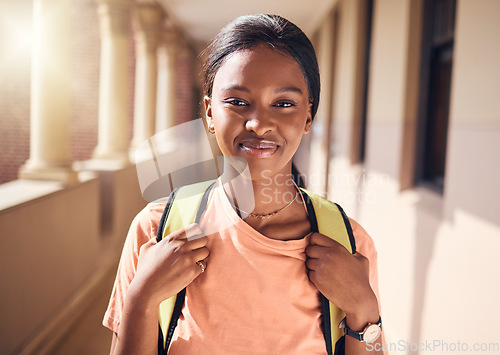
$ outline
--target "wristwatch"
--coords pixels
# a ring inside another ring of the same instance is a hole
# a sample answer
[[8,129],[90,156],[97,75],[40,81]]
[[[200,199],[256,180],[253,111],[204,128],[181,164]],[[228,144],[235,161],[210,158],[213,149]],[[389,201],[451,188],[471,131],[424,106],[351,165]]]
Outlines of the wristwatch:
[[365,327],[362,332],[357,332],[350,329],[347,324],[345,316],[340,323],[339,328],[344,327],[344,334],[352,337],[361,342],[366,342],[370,343],[378,339],[381,334],[382,330],[382,324],[380,316],[377,323],[368,323]]

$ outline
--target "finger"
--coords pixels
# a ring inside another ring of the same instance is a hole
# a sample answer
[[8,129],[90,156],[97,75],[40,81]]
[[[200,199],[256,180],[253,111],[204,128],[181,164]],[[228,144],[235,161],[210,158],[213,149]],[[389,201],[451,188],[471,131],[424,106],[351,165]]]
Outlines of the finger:
[[152,238],[150,239],[145,243],[141,246],[149,247],[154,245],[158,243],[157,242],[156,238]]
[[310,244],[315,245],[317,245],[327,247],[332,247],[336,246],[340,244],[331,238],[322,234],[318,233],[313,233],[310,240]]
[[149,248],[157,244],[156,238],[153,238],[151,239],[145,243],[141,245],[140,249],[140,253],[144,251],[144,250]]
[[305,251],[307,256],[310,258],[319,259],[323,255],[324,251],[324,247],[315,245],[309,245],[306,249]]
[[311,282],[316,285],[316,272],[314,270],[310,270],[308,273],[308,277]]
[[205,261],[197,261],[196,264],[200,268],[199,273],[201,274],[205,272],[207,267],[207,265]]
[[204,247],[192,251],[190,254],[190,259],[194,262],[205,260],[210,254],[210,252],[208,248]]
[[207,261],[205,260],[200,260],[193,263],[193,268],[195,276],[194,278],[195,278],[203,273],[205,273],[208,267]]
[[306,261],[306,266],[309,270],[314,271],[315,271],[319,268],[320,264],[320,260],[318,259],[311,259],[311,258]]
[[204,236],[204,234],[202,230],[198,224],[194,223],[186,227],[185,232],[186,239],[190,241],[193,240],[197,239]]
[[164,239],[168,239],[169,241],[176,240],[185,240],[196,239],[195,237],[203,234],[202,230],[201,229],[197,224],[194,223],[187,226],[169,234],[168,237],[162,238]]
[[204,261],[198,261],[191,263],[191,264],[189,268],[189,278],[185,284],[186,286],[190,284],[192,282],[199,276],[207,270],[207,263]]
[[193,240],[187,241],[185,241],[185,248],[188,250],[193,250],[201,248],[206,246],[208,242],[208,237],[206,236],[204,236]]

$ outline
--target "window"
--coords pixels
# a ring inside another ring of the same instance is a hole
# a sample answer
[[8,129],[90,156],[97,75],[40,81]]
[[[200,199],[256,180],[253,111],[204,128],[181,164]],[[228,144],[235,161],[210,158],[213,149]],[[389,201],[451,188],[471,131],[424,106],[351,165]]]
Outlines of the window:
[[359,59],[357,64],[358,68],[359,76],[356,80],[356,102],[354,114],[354,120],[351,151],[351,162],[354,164],[359,163],[363,163],[365,159],[366,139],[366,122],[368,99],[368,86],[371,42],[372,23],[373,13],[373,0],[365,0],[362,4],[359,21],[360,27],[359,38],[360,48],[358,52]]
[[422,52],[421,93],[418,134],[418,144],[416,173],[415,180],[416,184],[423,184],[441,193],[444,186],[444,181],[447,137],[453,54],[456,0],[426,0],[424,11],[424,27]]
[[365,25],[365,60],[363,65],[364,69],[363,74],[363,106],[361,118],[361,129],[360,136],[361,134],[359,157],[358,157],[360,162],[364,162],[365,157],[366,141],[366,120],[368,100],[368,76],[370,60],[371,38],[372,25],[373,11],[373,0],[367,0],[367,8],[365,20],[366,24]]

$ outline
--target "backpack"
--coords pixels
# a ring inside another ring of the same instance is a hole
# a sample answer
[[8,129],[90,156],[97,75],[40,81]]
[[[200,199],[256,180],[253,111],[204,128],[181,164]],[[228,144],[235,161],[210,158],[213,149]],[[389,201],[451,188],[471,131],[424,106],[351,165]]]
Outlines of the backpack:
[[[198,223],[206,207],[210,193],[216,182],[212,180],[177,188],[171,193],[159,224],[157,235],[157,242],[161,241],[163,237],[191,223]],[[304,199],[313,232],[319,232],[337,241],[352,253],[356,251],[354,238],[348,218],[339,205],[301,188],[301,194]],[[159,307],[159,321],[158,354],[167,354],[169,346],[183,306],[186,289],[184,289],[176,295],[162,302]],[[338,355],[344,353],[344,331],[337,326],[345,316],[344,312],[327,300],[324,296],[320,295],[322,305],[323,321],[323,330],[328,355]]]

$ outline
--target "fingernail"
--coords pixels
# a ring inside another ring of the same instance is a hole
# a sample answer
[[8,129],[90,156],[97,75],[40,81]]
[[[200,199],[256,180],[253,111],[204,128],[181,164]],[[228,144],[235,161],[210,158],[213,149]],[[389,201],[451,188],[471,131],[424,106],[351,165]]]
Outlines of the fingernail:
[[193,227],[191,228],[189,228],[186,232],[188,241],[189,240],[195,240],[203,236],[203,232],[199,225],[195,224],[191,226]]

